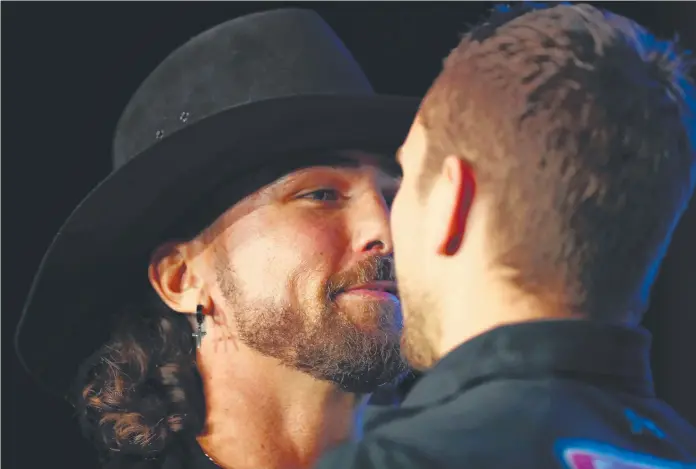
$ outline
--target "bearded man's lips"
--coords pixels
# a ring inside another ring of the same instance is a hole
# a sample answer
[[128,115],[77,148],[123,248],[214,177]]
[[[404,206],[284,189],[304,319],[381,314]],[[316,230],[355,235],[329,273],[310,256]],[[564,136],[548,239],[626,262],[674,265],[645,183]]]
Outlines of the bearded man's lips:
[[398,299],[398,290],[395,281],[375,281],[373,282],[365,283],[351,286],[339,291],[338,295],[357,295],[370,297],[385,300],[393,300],[394,298]]

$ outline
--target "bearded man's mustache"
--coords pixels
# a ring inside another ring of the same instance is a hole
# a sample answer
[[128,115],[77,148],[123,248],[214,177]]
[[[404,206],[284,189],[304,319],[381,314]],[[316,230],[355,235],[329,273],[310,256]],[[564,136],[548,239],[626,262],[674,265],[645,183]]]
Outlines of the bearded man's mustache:
[[350,269],[346,271],[338,273],[332,276],[327,283],[327,293],[330,299],[332,299],[345,290],[351,287],[362,284],[380,281],[388,281],[395,282],[395,276],[394,261],[392,256],[373,256],[360,261]]

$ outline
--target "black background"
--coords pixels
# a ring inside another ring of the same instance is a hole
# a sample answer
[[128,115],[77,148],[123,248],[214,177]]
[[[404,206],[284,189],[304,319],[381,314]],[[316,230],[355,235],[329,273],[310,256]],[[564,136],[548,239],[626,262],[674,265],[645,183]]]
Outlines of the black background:
[[[26,469],[66,464],[76,468],[95,467],[90,452],[80,438],[69,407],[39,391],[18,365],[12,346],[12,334],[35,271],[53,235],[77,203],[110,169],[110,144],[116,122],[133,91],[167,54],[199,32],[244,13],[300,3],[242,2],[187,3],[183,2],[53,3],[2,3],[2,152],[4,167],[2,203],[4,274],[2,303],[3,349],[3,466]],[[361,64],[379,92],[421,96],[439,71],[441,60],[457,42],[459,33],[491,7],[491,2],[413,3],[392,2],[304,3],[319,12],[336,31]],[[656,336],[653,360],[659,394],[696,423],[696,342],[692,337],[696,331],[696,210],[693,206],[680,227],[654,292],[653,306],[645,322]],[[638,20],[661,36],[671,36],[678,31],[692,50],[696,43],[696,3],[610,2],[601,5]],[[65,337],[65,346],[70,348],[70,337]]]

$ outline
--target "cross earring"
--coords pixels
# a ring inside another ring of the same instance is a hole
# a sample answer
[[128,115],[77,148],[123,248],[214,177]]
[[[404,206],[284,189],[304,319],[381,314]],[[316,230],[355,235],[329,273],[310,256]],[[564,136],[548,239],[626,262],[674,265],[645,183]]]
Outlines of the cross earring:
[[197,326],[196,330],[192,335],[195,339],[197,348],[200,349],[202,339],[206,334],[204,322],[203,306],[199,304],[196,309],[196,318]]

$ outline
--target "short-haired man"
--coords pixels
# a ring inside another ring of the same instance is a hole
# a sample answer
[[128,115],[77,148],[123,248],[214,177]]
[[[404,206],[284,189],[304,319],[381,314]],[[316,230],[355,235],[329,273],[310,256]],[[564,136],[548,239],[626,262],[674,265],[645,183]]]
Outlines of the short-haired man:
[[400,409],[383,413],[369,424],[363,442],[347,445],[325,456],[320,469],[371,468],[658,469],[696,468],[696,430],[655,396],[649,362],[650,337],[638,324],[648,303],[650,289],[672,233],[693,192],[696,177],[695,134],[696,93],[688,77],[684,60],[673,43],[659,41],[635,22],[588,5],[522,6],[501,10],[467,34],[449,56],[442,71],[427,94],[399,155],[405,176],[391,211],[397,275],[404,313],[403,351],[412,364],[429,371],[412,389]]

